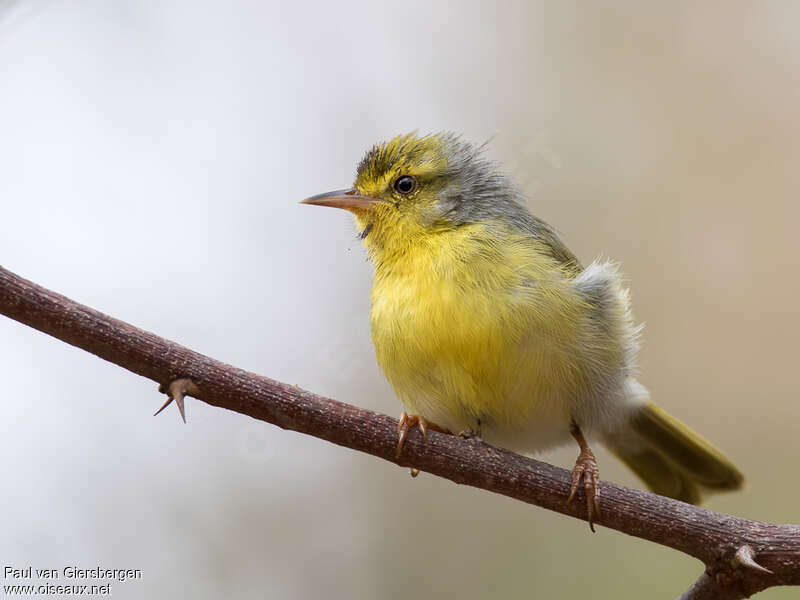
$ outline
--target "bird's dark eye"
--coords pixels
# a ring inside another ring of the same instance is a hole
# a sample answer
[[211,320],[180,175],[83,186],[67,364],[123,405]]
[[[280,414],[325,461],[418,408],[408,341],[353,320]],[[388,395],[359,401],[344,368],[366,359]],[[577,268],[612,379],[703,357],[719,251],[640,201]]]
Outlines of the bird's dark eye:
[[393,186],[396,192],[402,195],[408,195],[417,189],[417,180],[413,176],[407,175],[403,175],[396,179]]

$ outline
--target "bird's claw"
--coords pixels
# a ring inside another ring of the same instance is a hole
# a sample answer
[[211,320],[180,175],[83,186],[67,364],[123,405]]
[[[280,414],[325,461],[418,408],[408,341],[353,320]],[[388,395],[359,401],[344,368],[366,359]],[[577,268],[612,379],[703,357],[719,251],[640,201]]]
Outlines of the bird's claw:
[[159,385],[159,392],[166,394],[168,397],[166,401],[154,414],[155,417],[174,401],[178,407],[182,419],[184,423],[186,422],[184,402],[185,395],[191,395],[195,396],[200,392],[195,384],[190,378],[180,378],[171,381],[167,386],[163,384]]
[[400,416],[397,428],[398,436],[398,441],[395,453],[396,458],[400,457],[410,429],[415,426],[418,427],[424,439],[427,440],[427,424],[426,420],[418,415],[413,415],[409,416],[407,412],[403,411]]
[[[399,460],[410,429],[416,426],[420,431],[424,440],[427,440],[427,433],[428,429],[442,433],[451,434],[450,431],[431,422],[419,415],[409,415],[404,410],[400,416],[397,429],[398,433],[398,441],[395,453],[395,457]],[[415,469],[412,469],[412,477],[416,477],[418,473],[414,473]]]
[[583,479],[583,488],[586,499],[587,517],[591,529],[594,533],[594,517],[600,515],[599,498],[600,494],[599,487],[599,471],[596,459],[592,452],[588,447],[582,448],[578,458],[572,471],[572,480],[570,492],[567,502],[568,504],[575,498],[581,479]]

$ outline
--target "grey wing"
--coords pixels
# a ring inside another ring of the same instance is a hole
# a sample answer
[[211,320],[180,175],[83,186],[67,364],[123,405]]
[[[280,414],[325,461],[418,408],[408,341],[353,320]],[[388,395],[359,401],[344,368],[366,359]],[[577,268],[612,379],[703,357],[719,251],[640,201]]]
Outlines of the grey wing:
[[550,256],[562,264],[567,271],[576,276],[583,271],[583,267],[578,259],[564,243],[554,229],[544,221],[530,214],[526,214],[521,223],[524,229],[548,248]]

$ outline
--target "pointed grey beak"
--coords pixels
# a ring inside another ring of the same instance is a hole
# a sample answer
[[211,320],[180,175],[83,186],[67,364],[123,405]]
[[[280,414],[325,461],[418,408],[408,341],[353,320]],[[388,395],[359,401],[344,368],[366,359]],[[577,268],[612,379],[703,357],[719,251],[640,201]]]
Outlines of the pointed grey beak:
[[349,210],[354,209],[368,209],[382,200],[360,195],[355,187],[349,189],[337,190],[312,196],[300,202],[311,205],[335,207]]

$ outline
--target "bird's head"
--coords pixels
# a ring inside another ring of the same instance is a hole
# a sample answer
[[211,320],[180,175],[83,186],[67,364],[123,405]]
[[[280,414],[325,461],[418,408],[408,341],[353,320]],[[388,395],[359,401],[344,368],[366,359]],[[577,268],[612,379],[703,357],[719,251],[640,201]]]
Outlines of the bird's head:
[[481,150],[463,141],[455,134],[445,133],[422,136],[410,133],[372,147],[360,162],[353,188],[313,196],[302,203],[342,208],[353,213],[361,236],[372,258],[380,261],[386,253],[401,252],[408,247],[426,243],[433,236],[470,223],[486,223],[493,220],[511,218],[513,213],[523,210],[519,202],[519,195],[507,179],[496,170],[495,165],[483,157]]

